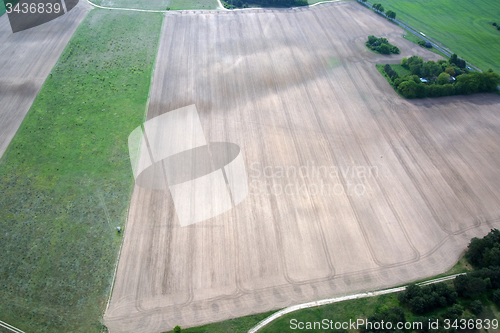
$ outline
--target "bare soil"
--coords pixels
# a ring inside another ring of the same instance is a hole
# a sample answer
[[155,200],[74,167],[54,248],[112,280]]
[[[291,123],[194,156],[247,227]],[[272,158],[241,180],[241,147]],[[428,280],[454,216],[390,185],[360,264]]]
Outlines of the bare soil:
[[76,29],[91,7],[87,2],[81,0],[76,7],[66,14],[52,21],[24,31],[13,33],[7,15],[0,16],[0,140],[0,158],[12,139],[41,88],[45,80],[50,78],[49,74]]
[[[170,330],[176,325],[189,327],[280,308],[303,302],[403,284],[442,273],[454,265],[472,237],[479,237],[500,224],[500,115],[500,96],[491,94],[407,101],[398,96],[376,69],[375,64],[398,63],[403,56],[420,55],[426,60],[436,60],[440,57],[402,38],[404,31],[357,3],[340,2],[304,9],[199,13],[187,12],[166,14],[149,105],[148,119],[190,104],[196,104],[207,142],[236,142],[243,151],[250,189],[248,197],[234,209],[214,218],[186,227],[181,227],[169,192],[135,188],[112,298],[104,319],[111,332],[153,332]],[[369,51],[364,45],[367,35],[387,38],[403,52],[399,55],[383,56]],[[311,173],[306,177],[278,174],[279,166],[304,168]],[[311,175],[314,166],[336,167],[344,172]],[[334,193],[316,192],[323,187],[336,188]]]

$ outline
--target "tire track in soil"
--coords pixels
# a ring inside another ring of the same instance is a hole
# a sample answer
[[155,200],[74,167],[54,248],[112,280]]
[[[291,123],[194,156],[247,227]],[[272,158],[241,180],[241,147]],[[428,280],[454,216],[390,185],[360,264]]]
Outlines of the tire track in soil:
[[[286,101],[281,97],[285,95],[281,90],[279,83],[279,78],[275,69],[277,65],[276,63],[275,66],[271,66],[271,71],[273,79],[274,85],[273,89],[275,94],[278,96],[281,102],[286,120],[289,133],[292,138],[292,142],[299,159],[300,165],[305,165],[304,160],[306,160],[298,147],[295,127],[290,117],[290,113]],[[331,258],[327,250],[324,232],[319,225],[319,230],[323,249],[329,269],[329,277],[333,277],[335,274],[335,270],[332,263]],[[273,216],[278,217],[275,221],[279,221],[279,210],[277,209],[278,205],[274,196],[270,196],[273,203]],[[271,57],[270,50],[274,48],[268,44],[267,39],[265,43],[268,47],[265,47],[268,57],[273,64],[275,60]],[[296,281],[287,274],[287,278],[291,284],[299,284],[304,281]],[[278,223],[275,223],[278,237],[283,237]],[[262,35],[264,35],[264,31],[262,27],[262,22],[258,19],[258,26]],[[314,219],[317,226],[319,220],[316,209],[314,209]],[[283,244],[281,244],[281,251],[283,251]],[[273,17],[274,13],[272,13]]]
[[[409,239],[406,229],[403,227],[401,219],[399,215],[396,211],[392,202],[389,198],[383,186],[381,186],[380,181],[375,177],[376,182],[395,217],[403,233],[408,244],[414,253],[414,258],[407,260],[401,263],[408,263],[418,261],[420,254]],[[370,165],[368,157],[360,142],[359,137],[353,127],[352,121],[345,110],[345,107],[340,107],[348,124],[351,133],[352,133],[356,140],[357,145],[365,161],[366,165]],[[313,10],[311,13],[314,17],[317,24],[322,28],[319,30],[327,36],[326,40],[328,41],[331,47],[339,53],[335,44],[331,42],[332,36],[322,23]],[[342,106],[342,103],[337,96],[337,93],[330,80],[332,79],[327,71],[324,72],[329,79],[327,81],[333,94],[335,94],[338,104]],[[394,264],[385,264],[375,256],[373,251],[374,259],[378,265],[385,267],[394,267],[394,265],[400,266],[400,263]],[[366,235],[366,239],[368,240],[367,232],[361,222],[360,226],[363,230],[363,234]],[[345,49],[350,49],[343,40],[339,40]],[[356,85],[356,81],[352,80],[359,94],[362,95],[359,89]],[[339,26],[342,31],[345,35],[345,31],[342,26]],[[350,74],[348,69],[344,65],[344,68],[348,74]],[[331,7],[325,10],[331,11]],[[366,243],[371,245],[370,242]],[[354,76],[350,75],[348,76],[352,77]],[[362,75],[358,76],[362,78]]]

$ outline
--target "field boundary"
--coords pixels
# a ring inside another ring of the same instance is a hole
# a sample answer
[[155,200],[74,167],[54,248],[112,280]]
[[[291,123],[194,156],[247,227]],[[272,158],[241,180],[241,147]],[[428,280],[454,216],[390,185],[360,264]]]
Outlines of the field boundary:
[[[214,11],[209,9],[197,9],[177,10],[171,11],[173,10],[158,10],[138,9],[134,8],[110,7],[101,6],[94,3],[89,0],[86,0],[89,4],[97,8],[111,10],[116,10],[137,11],[142,12],[163,13],[185,11]],[[331,3],[340,2],[346,0],[327,0],[318,2],[307,6],[293,7],[284,8],[266,7],[238,8],[232,9],[228,9],[223,6],[221,1],[217,0],[221,8],[217,10],[228,11],[240,11],[262,9],[286,9],[293,10],[299,8],[304,8],[311,7],[322,4],[327,3]]]
[[4,322],[0,320],[0,327],[2,327],[12,332],[17,333],[25,333],[25,332],[15,327]]
[[[305,303],[285,308],[279,311],[260,322],[254,327],[249,330],[248,333],[254,333],[268,324],[286,314],[300,310],[344,301],[365,298],[378,296],[403,291],[407,286],[407,285],[399,287],[393,288],[370,292],[361,293],[345,296],[327,299]],[[458,276],[466,274],[467,273],[460,273],[438,278],[437,278],[417,283],[416,284],[420,286],[424,286],[454,279]]]

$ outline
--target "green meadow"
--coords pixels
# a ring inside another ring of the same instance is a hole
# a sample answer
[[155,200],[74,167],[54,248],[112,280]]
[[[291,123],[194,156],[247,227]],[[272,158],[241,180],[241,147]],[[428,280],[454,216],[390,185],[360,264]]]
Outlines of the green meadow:
[[478,1],[458,0],[410,0],[406,1],[392,0],[371,1],[381,3],[386,11],[391,10],[396,12],[398,18],[421,31],[430,37],[435,39],[461,57],[483,70],[493,69],[496,73],[500,73],[500,32],[492,25],[493,21],[500,25],[500,2],[496,0],[482,0]]
[[103,327],[100,322],[109,296],[118,253],[122,238],[116,231],[117,226],[124,226],[133,185],[133,179],[128,154],[128,134],[144,120],[153,66],[157,50],[163,15],[157,14],[93,9],[81,24],[47,79],[19,129],[0,161],[0,285],[0,319],[27,332],[101,332]]

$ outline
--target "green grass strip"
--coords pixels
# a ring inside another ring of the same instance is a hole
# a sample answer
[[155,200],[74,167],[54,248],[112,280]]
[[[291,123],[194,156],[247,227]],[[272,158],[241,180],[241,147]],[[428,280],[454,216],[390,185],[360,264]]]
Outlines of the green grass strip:
[[162,14],[100,10],[94,8],[81,24],[46,81],[9,147],[0,161],[0,280],[0,319],[27,332],[101,332],[102,328],[100,321],[108,298],[121,238],[116,232],[116,226],[124,226],[133,184],[133,180],[128,154],[128,136],[143,120],[162,21]]

